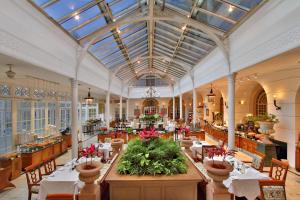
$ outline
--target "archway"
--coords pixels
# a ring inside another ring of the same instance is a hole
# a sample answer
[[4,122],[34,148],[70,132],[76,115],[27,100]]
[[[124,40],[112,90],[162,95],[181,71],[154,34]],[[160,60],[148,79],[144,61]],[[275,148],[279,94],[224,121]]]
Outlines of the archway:
[[142,104],[142,108],[143,114],[155,114],[159,112],[159,103],[156,99],[152,98],[148,98],[150,99],[145,99]]

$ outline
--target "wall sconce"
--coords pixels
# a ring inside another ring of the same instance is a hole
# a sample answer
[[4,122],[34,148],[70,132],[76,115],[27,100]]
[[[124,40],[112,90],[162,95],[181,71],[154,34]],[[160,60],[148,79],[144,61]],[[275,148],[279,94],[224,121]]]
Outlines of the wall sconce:
[[225,100],[224,104],[226,108],[227,109],[228,109],[228,105],[226,101]]
[[239,103],[239,104],[244,105],[245,101],[244,100],[240,100]]
[[278,96],[274,95],[273,96],[274,99],[273,102],[276,109],[277,110],[281,110],[281,107],[277,105],[277,102],[276,97]]

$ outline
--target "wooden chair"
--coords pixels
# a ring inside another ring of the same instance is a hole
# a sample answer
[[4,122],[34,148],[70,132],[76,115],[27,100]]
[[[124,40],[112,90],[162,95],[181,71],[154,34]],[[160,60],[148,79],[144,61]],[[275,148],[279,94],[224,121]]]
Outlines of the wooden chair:
[[43,161],[44,174],[43,172],[42,176],[43,176],[52,174],[56,169],[57,168],[55,160],[55,157],[54,156],[52,157],[47,160]]
[[48,194],[46,198],[46,200],[78,200],[79,198],[78,199],[78,194],[75,195],[71,194]]
[[209,149],[214,148],[216,148],[216,145],[203,145],[202,147],[202,151],[200,157],[200,161],[203,162],[205,157],[208,157],[208,153]]
[[32,194],[38,194],[39,190],[40,182],[42,180],[42,176],[40,168],[40,164],[36,165],[32,165],[25,168],[26,177],[27,181],[28,191],[28,200],[32,200],[31,199]]
[[257,170],[261,172],[263,172],[264,164],[264,160],[266,156],[266,155],[260,152],[256,151],[251,162],[245,161],[243,162],[246,163],[251,163],[251,167],[252,167]]
[[259,180],[260,191],[261,195],[260,199],[263,200],[286,200],[285,184],[284,181],[272,180]]
[[288,170],[288,163],[272,158],[270,171],[269,172],[269,177],[273,179],[274,180],[284,181],[284,183],[285,183]]

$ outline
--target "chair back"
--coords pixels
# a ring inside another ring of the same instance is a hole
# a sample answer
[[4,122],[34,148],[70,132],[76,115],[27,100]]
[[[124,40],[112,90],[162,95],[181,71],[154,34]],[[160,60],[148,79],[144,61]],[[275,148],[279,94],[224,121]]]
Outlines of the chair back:
[[39,184],[39,183],[42,179],[42,176],[40,168],[40,164],[36,164],[38,165],[32,165],[28,167],[25,168],[26,177],[27,181],[28,188],[31,188],[31,186]]
[[261,195],[261,200],[286,200],[285,184],[284,181],[270,180],[259,180],[259,183]]
[[68,194],[49,194],[46,196],[46,200],[78,200],[78,198],[79,200],[78,195]]
[[272,158],[270,171],[268,176],[275,180],[286,181],[286,178],[288,170],[288,163]]
[[208,156],[209,149],[214,148],[216,148],[216,145],[203,145],[202,148],[201,159],[202,163],[205,157],[209,157]]
[[266,158],[265,154],[264,154],[260,152],[256,151],[253,157],[252,164],[251,162],[251,167],[252,167],[261,172],[263,171],[265,156]]
[[49,159],[44,161],[43,164],[44,170],[44,174],[42,175],[49,175],[53,173],[56,169],[56,166],[55,157],[53,157]]

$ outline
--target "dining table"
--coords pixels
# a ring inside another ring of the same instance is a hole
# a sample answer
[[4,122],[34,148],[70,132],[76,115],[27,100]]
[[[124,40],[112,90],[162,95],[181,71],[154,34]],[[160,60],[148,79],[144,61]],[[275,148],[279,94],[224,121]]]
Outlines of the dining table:
[[[267,180],[271,178],[268,175],[261,172],[244,163],[236,158],[232,156],[228,156],[224,159],[228,162],[231,163],[234,167],[232,172],[230,172],[229,177],[225,180],[223,182],[224,186],[229,190],[227,191],[237,197],[245,197],[249,200],[255,200],[260,194],[259,180]],[[215,159],[213,160],[223,160],[223,157],[217,156],[213,158]],[[209,158],[205,158],[204,161],[209,160]]]
[[205,145],[210,145],[205,141],[201,141],[195,140],[194,142],[193,140],[193,144],[190,148],[190,149],[192,152],[193,159],[194,157],[195,159],[197,154],[202,154],[202,146]]
[[[63,166],[59,168],[47,177],[43,178],[40,184],[38,196],[38,200],[45,200],[47,195],[50,194],[78,194],[81,188],[83,188],[84,184],[83,182],[79,180],[79,173],[76,169],[75,166],[86,161],[86,158],[83,157],[78,160],[74,159],[70,161]],[[115,155],[111,162],[105,163],[101,169],[100,176],[97,180],[101,180],[108,170],[115,159],[117,155]],[[92,159],[95,161],[99,161],[102,159],[100,158],[96,157]]]

